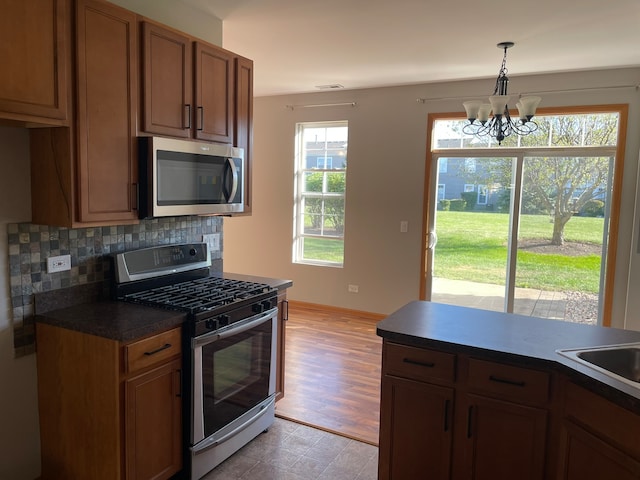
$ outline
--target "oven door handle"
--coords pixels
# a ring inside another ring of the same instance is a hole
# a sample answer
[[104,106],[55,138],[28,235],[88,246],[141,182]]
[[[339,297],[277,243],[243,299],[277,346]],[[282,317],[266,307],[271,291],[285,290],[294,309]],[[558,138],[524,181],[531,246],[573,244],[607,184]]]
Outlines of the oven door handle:
[[266,311],[259,315],[248,319],[233,325],[232,327],[221,332],[212,332],[201,335],[193,339],[193,348],[197,348],[202,346],[246,331],[260,325],[273,318],[277,313],[278,309],[276,307]]
[[275,393],[261,406],[260,411],[243,423],[221,437],[216,439],[215,438],[211,438],[192,448],[193,455],[198,455],[206,451],[227,441],[241,431],[244,430],[269,411],[269,407],[275,404]]

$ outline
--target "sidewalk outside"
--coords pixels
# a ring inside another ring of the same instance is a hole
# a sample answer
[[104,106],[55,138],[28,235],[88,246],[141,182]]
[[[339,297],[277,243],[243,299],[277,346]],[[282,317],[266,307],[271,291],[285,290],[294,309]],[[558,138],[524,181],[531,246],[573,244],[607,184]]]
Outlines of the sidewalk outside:
[[[437,302],[494,311],[504,311],[505,286],[501,285],[486,284],[466,281],[452,280],[441,278],[433,278],[432,301]],[[566,320],[582,323],[596,324],[596,318],[572,318],[567,310],[570,303],[567,294],[563,292],[555,292],[524,288],[516,288],[515,292],[514,313],[524,315],[551,319]],[[595,300],[596,315],[597,317],[597,296]]]

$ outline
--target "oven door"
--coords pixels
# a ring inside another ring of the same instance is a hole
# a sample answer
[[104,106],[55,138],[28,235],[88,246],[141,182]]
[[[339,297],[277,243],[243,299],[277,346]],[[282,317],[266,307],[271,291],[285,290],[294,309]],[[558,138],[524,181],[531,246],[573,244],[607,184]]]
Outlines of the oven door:
[[265,410],[264,406],[266,402],[275,402],[275,379],[277,320],[277,307],[237,323],[222,331],[215,331],[200,336],[192,340],[193,377],[192,418],[193,422],[191,445],[195,445],[207,438],[198,448],[206,448],[222,442],[229,436],[251,422]]

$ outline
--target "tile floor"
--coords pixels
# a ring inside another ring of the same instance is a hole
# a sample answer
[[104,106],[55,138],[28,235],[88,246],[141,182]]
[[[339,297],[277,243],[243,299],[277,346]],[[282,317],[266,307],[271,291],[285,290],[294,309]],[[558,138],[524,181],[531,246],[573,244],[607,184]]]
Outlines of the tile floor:
[[261,434],[203,478],[203,480],[375,480],[377,476],[378,451],[377,447],[279,418],[275,418],[275,422],[268,432]]

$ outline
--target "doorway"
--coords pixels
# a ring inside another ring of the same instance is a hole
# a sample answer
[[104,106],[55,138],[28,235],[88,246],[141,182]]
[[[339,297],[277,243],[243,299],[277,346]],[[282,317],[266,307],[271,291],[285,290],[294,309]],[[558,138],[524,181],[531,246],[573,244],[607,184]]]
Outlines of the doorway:
[[[488,142],[480,145],[460,132],[465,120],[429,118],[431,150],[428,154],[424,219],[422,299],[476,308],[585,323],[609,325],[613,271],[606,266],[614,264],[617,220],[620,190],[621,156],[619,150],[621,117],[626,111],[581,112],[544,115],[538,119],[542,136],[499,147]],[[564,144],[554,144],[562,127],[565,131]],[[600,136],[590,133],[600,128]]]

